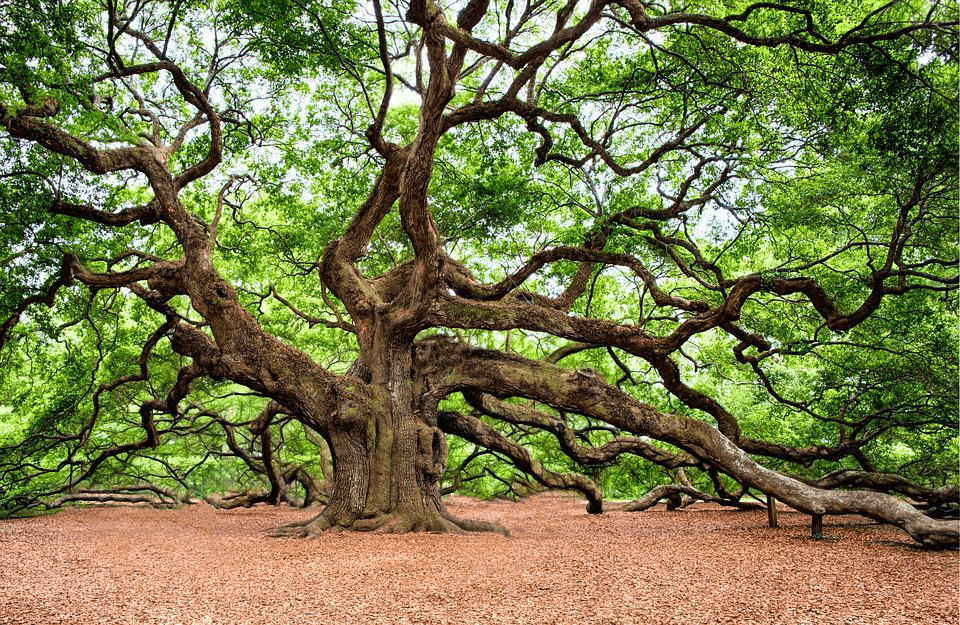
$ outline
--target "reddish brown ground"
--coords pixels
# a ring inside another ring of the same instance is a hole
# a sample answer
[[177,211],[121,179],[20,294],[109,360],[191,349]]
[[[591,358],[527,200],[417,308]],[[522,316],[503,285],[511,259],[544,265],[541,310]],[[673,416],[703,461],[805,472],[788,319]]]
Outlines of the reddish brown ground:
[[457,497],[448,503],[455,515],[499,521],[514,530],[512,539],[496,535],[331,535],[311,540],[271,539],[264,532],[278,525],[307,517],[311,513],[283,507],[219,512],[205,505],[170,511],[126,507],[70,510],[54,516],[0,522],[0,624],[57,624],[359,624],[644,624],[751,623],[873,625],[958,623],[958,553],[916,551],[904,533],[851,518],[826,518],[825,540],[810,541],[807,516],[781,512],[781,529],[768,529],[764,513],[724,511],[707,506],[672,512],[661,510],[586,516],[582,502],[552,493],[518,503],[485,503]]

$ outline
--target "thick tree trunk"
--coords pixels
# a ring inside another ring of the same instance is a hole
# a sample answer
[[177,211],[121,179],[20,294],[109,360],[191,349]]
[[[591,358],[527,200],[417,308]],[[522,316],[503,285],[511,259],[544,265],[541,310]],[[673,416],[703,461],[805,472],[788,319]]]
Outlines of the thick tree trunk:
[[445,532],[494,531],[506,534],[506,529],[496,524],[454,518],[448,514],[442,502],[438,483],[446,465],[447,451],[445,436],[435,422],[427,422],[413,408],[409,346],[393,345],[388,348],[370,350],[373,356],[361,358],[354,367],[360,374],[388,391],[382,411],[366,412],[346,401],[326,433],[334,463],[334,484],[328,504],[321,514],[305,524],[281,528],[280,534],[306,536],[328,531],[354,530],[393,533],[416,531]]
[[281,528],[280,534],[306,536],[328,531],[354,530],[393,533],[416,531],[447,532],[478,531],[507,532],[498,525],[453,518],[446,511],[440,496],[438,481],[446,462],[446,446],[442,432],[437,428],[413,419],[398,419],[359,415],[356,421],[332,429],[329,434],[335,463],[334,486],[327,506],[318,516],[305,524]]

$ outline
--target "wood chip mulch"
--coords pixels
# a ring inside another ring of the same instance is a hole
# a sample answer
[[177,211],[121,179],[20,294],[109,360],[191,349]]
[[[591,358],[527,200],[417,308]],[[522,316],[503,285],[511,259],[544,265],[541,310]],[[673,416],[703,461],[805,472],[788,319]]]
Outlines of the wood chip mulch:
[[510,527],[514,536],[417,534],[394,536],[349,533],[304,540],[267,538],[269,529],[312,516],[316,511],[260,506],[247,510],[220,511],[203,504],[177,510],[124,507],[75,508],[52,516],[0,522],[0,624],[7,625],[175,625],[401,625],[573,624],[580,625],[684,624],[935,625],[960,623],[960,563],[957,552],[927,552],[916,549],[905,533],[855,517],[826,517],[823,540],[810,540],[809,516],[780,511],[780,529],[767,528],[765,513],[728,511],[705,505],[669,512],[660,507],[641,513],[610,512],[599,516],[586,515],[583,502],[561,494],[546,494],[519,502],[481,502],[461,497],[450,498],[448,508],[457,516],[496,521]]

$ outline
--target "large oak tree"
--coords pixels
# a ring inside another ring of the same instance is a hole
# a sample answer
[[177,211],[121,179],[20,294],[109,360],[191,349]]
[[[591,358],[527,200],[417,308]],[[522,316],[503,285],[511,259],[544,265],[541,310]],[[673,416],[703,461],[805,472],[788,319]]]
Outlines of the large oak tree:
[[[601,512],[603,493],[591,470],[628,455],[662,467],[678,479],[651,497],[702,494],[683,471],[709,476],[715,498],[736,503],[747,492],[765,493],[811,515],[858,514],[899,526],[925,546],[957,546],[960,525],[928,515],[955,502],[957,224],[955,2],[696,2],[470,0],[452,3],[279,0],[192,2],[32,0],[5,6],[0,21],[0,124],[3,128],[2,215],[5,388],[26,388],[5,406],[35,416],[7,433],[2,481],[8,509],[26,509],[49,496],[76,491],[110,465],[125,470],[174,440],[220,433],[223,448],[269,477],[272,501],[294,480],[327,503],[318,517],[288,531],[302,535],[337,528],[394,531],[502,529],[448,516],[440,496],[450,436],[495,454],[545,486],[582,491],[592,512]],[[329,446],[334,466],[322,488],[299,465],[273,460],[289,423],[303,425],[302,445]],[[907,460],[892,468],[884,460],[894,446],[908,449]]]

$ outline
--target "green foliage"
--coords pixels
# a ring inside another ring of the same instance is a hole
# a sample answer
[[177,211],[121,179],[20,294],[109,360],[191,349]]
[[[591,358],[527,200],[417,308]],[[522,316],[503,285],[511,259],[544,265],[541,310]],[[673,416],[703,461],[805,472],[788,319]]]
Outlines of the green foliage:
[[353,0],[342,0],[304,3],[287,0],[224,0],[220,8],[225,22],[234,25],[237,31],[253,34],[253,40],[265,63],[279,75],[303,79],[308,72],[322,68],[331,71],[342,69],[344,59],[357,62],[367,50],[363,43],[364,32],[348,19],[357,6]]
[[[651,33],[615,28],[622,9],[612,5],[601,26],[547,58],[524,94],[511,88],[517,74],[494,74],[471,53],[446,113],[492,103],[507,93],[538,115],[507,114],[454,127],[439,139],[427,200],[448,252],[483,282],[498,282],[541,250],[602,240],[606,253],[629,255],[648,271],[664,294],[719,305],[737,278],[760,273],[765,281],[803,276],[817,281],[839,310],[849,313],[865,302],[883,268],[910,267],[910,289],[881,301],[873,315],[848,333],[832,333],[808,300],[759,291],[725,327],[694,335],[673,355],[683,385],[716,401],[737,418],[745,436],[796,448],[839,445],[853,436],[868,440],[863,457],[794,463],[763,458],[768,465],[808,477],[865,463],[931,487],[957,482],[957,294],[943,287],[957,255],[957,68],[953,41],[946,29],[929,29],[824,56],[789,46],[749,46],[719,30],[679,24]],[[148,353],[141,351],[165,319],[126,290],[65,286],[41,305],[69,253],[90,271],[124,271],[184,255],[173,232],[151,222],[113,228],[58,213],[58,201],[112,213],[148,204],[156,191],[143,176],[97,175],[35,146],[5,138],[0,147],[0,322],[20,316],[0,354],[0,512],[75,480],[93,462],[88,483],[132,484],[143,478],[193,495],[264,483],[264,477],[225,449],[227,421],[247,448],[257,444],[246,429],[266,399],[222,380],[197,382],[173,414],[157,412],[160,445],[103,457],[104,451],[134,445],[143,438],[141,406],[165,398],[185,362],[162,337]],[[224,160],[214,172],[180,190],[179,199],[197,222],[218,235],[210,259],[261,327],[338,374],[346,371],[359,352],[354,335],[336,327],[345,308],[320,286],[316,265],[365,202],[383,161],[366,139],[387,83],[372,12],[354,1],[222,0],[117,4],[116,12],[157,43],[218,110],[224,130]],[[1,4],[0,21],[0,101],[7,115],[56,97],[56,127],[97,148],[167,147],[174,175],[203,160],[212,146],[208,126],[168,71],[119,72],[157,59],[139,39],[116,36],[100,3],[31,0]],[[881,3],[802,0],[786,12],[771,4],[710,1],[646,6],[652,16],[682,11],[740,18],[726,20],[749,38],[791,33],[810,43],[806,17],[827,40],[836,41]],[[696,314],[656,300],[647,283],[627,267],[598,264],[568,314],[667,337]],[[550,471],[588,474],[613,498],[631,498],[678,476],[629,454],[602,466],[583,466],[570,459],[551,433],[487,418],[489,425],[522,444]],[[592,348],[563,358],[561,366],[594,374],[658,410],[712,421],[710,414],[667,389],[653,362],[619,349]],[[384,123],[384,140],[403,146],[419,139],[421,104],[402,99],[425,66],[420,32],[392,17],[383,26],[386,49],[398,77]],[[357,271],[374,279],[413,257],[396,209],[381,220]],[[463,491],[486,498],[529,487],[504,456],[488,452],[466,464]],[[465,341],[542,360],[574,339],[516,328],[507,332],[457,331]],[[863,33],[957,11],[954,3],[908,2],[886,8]],[[305,430],[274,426],[283,458],[319,472],[321,455]],[[545,298],[562,294],[581,264],[562,260],[539,269],[522,287]],[[532,5],[533,19],[503,48],[518,51],[552,32],[560,2]],[[536,408],[578,430],[585,446],[600,447],[618,434],[580,416],[537,404]],[[482,19],[474,33],[483,41],[501,40],[510,18],[499,14]],[[185,295],[166,300],[177,318],[207,331]],[[448,468],[460,467],[477,449],[451,436]],[[730,323],[769,342],[768,351],[739,344]],[[704,473],[691,471],[698,488],[712,488]],[[895,273],[881,283],[892,290],[899,284]],[[468,410],[454,397],[450,409]]]

